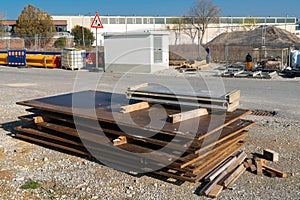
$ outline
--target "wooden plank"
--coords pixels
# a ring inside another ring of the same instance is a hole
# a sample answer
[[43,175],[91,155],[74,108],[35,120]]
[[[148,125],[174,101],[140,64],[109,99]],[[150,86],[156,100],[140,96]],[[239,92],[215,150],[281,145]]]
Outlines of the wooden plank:
[[265,169],[264,171],[266,175],[272,178],[276,177],[276,173]]
[[[225,147],[229,148],[229,147],[234,145],[240,141],[247,136],[248,132],[249,131],[243,131],[236,137],[235,137],[236,135],[232,136],[234,137],[229,138],[223,142],[222,143],[218,143],[214,144],[217,145],[212,149],[208,149],[205,151],[200,151],[198,157],[192,159],[188,161],[184,161],[186,162],[180,166],[180,168],[184,168],[202,159],[212,153],[219,151]],[[205,149],[207,148],[202,148]],[[210,146],[209,144],[208,146]],[[180,159],[181,161],[181,158]]]
[[260,159],[255,159],[256,173],[257,175],[262,176],[263,174],[262,167],[262,163]]
[[198,173],[196,176],[188,176],[184,175],[187,173],[182,173],[180,174],[167,172],[162,170],[154,172],[152,173],[158,174],[163,176],[185,181],[196,183],[200,181],[203,178],[209,173],[210,173],[212,169],[224,162],[227,158],[233,155],[237,152],[242,148],[244,147],[246,143],[244,142],[242,142],[237,144],[236,143],[235,147],[231,148],[226,152],[221,154],[217,158],[213,160],[202,168]]
[[237,167],[242,164],[242,163],[245,159],[247,156],[247,154],[243,151],[239,153],[236,157],[237,157],[236,161],[229,166],[226,170],[230,172],[231,171],[235,169]]
[[[202,146],[202,142],[197,144],[201,144],[197,146],[195,144],[195,154],[200,154],[200,153],[208,148],[209,148],[220,142],[222,142],[237,135],[247,129],[254,125],[255,123],[248,121],[240,120],[236,122],[238,123],[233,123],[235,124],[232,130],[229,126],[228,126],[223,129],[220,135],[218,135],[217,131],[214,135],[212,134],[202,138],[203,141],[204,139],[206,143],[209,143],[209,145]],[[229,130],[233,131],[232,132],[228,134],[224,134]]]
[[207,195],[211,192],[215,185],[217,185],[220,180],[226,176],[227,172],[225,171],[220,174],[213,180],[206,185],[205,186],[199,193],[201,194],[199,195],[203,194]]
[[39,123],[44,122],[44,120],[42,116],[35,116],[37,117],[33,117],[33,122],[35,123]]
[[262,166],[264,170],[267,170],[275,173],[278,177],[285,178],[287,177],[287,174],[286,173],[273,168],[268,166],[263,163],[262,162]]
[[236,181],[236,179],[237,181],[239,177],[245,172],[246,168],[245,168],[231,181],[227,186],[227,188],[233,187],[232,186]]
[[[219,127],[207,132],[207,133],[202,135],[198,137],[198,140],[200,140],[208,136],[209,135],[210,135],[230,124],[243,117],[251,113],[251,111],[246,111],[245,113],[241,115],[237,118],[232,119],[227,121],[225,118],[225,123],[224,121],[223,125],[219,126]],[[227,113],[226,116],[227,118]]]
[[240,165],[232,172],[230,174],[224,181],[223,180],[221,184],[225,187],[229,187],[227,186],[243,171],[244,171],[245,168],[242,164]]
[[147,102],[140,102],[138,103],[132,104],[130,105],[122,106],[120,112],[123,113],[128,113],[133,112],[135,111],[144,109],[149,108],[149,103]]
[[231,157],[226,160],[226,161],[216,168],[209,174],[203,179],[206,181],[210,181],[214,180],[217,176],[227,169],[228,165],[229,166],[236,161],[237,157],[233,156],[235,157]]
[[[208,156],[200,161],[198,162],[200,163],[196,163],[194,168],[190,169],[191,170],[193,174],[197,174],[203,167],[207,165],[221,155],[226,153],[226,152],[230,151],[232,147],[227,147],[229,148],[226,148],[222,150],[218,151],[218,152]],[[215,167],[211,169],[212,171]]]
[[211,198],[217,198],[219,196],[223,189],[223,186],[217,184],[217,185],[214,186],[210,192],[209,192],[207,196]]
[[192,110],[190,111],[182,112],[177,114],[173,114],[168,116],[168,121],[172,123],[176,123],[180,122],[194,118],[204,116],[202,115],[207,115],[208,113],[207,109],[203,108],[199,108],[199,109]]
[[199,170],[199,175],[198,175],[196,180],[198,181],[205,177],[211,170],[225,161],[228,157],[232,156],[238,152],[239,150],[245,146],[246,142],[240,142],[234,147],[233,147],[227,151],[222,154],[221,154],[214,160],[208,164],[200,171]]
[[125,136],[119,136],[118,138],[113,140],[114,147],[115,146],[117,146],[122,145],[127,143],[127,140]]

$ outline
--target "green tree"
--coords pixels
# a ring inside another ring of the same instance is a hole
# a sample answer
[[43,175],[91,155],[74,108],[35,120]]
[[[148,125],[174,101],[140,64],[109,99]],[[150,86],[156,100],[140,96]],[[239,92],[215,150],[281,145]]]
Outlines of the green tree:
[[57,39],[54,44],[55,48],[64,48],[66,45],[66,37],[61,37]]
[[34,5],[30,4],[27,6],[25,6],[18,18],[16,25],[15,33],[25,39],[25,43],[30,47],[31,47],[35,44],[37,39],[39,40],[41,45],[44,46],[47,44],[52,37],[53,33],[55,33],[55,27],[53,23],[52,17],[47,12],[43,12],[40,8],[36,8]]
[[195,2],[191,5],[190,12],[192,23],[195,27],[199,29],[200,28],[202,32],[201,35],[200,43],[203,44],[203,39],[208,26],[210,23],[214,23],[219,21],[219,17],[221,10],[219,7],[210,0],[199,0]]
[[95,39],[94,34],[88,28],[77,25],[71,30],[71,34],[74,36],[74,40],[77,46],[83,45],[83,37],[84,39],[84,45],[87,46],[91,46]]
[[5,29],[3,21],[5,17],[5,14],[4,13],[0,13],[0,24],[1,34],[3,35],[5,31]]

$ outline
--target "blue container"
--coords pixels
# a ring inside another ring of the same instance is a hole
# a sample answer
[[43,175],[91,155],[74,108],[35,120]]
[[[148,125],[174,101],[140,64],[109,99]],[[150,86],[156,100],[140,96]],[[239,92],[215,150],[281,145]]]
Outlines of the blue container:
[[26,50],[8,50],[7,63],[10,66],[26,66]]

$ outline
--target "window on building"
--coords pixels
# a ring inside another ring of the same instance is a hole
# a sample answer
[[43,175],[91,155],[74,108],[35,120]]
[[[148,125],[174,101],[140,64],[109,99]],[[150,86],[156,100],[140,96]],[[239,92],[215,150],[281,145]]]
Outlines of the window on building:
[[142,18],[136,18],[136,24],[142,24]]
[[255,23],[260,24],[264,24],[265,22],[265,18],[255,18]]
[[286,18],[277,18],[277,23],[286,23]]
[[221,18],[221,23],[228,24],[232,23],[231,22],[231,18]]
[[[104,24],[108,24],[108,18],[100,18],[100,19],[103,25]],[[93,19],[92,18],[92,20],[93,20]],[[91,23],[92,23],[92,22],[91,21]]]
[[153,24],[154,23],[154,19],[152,18],[144,18],[143,21],[144,24]]
[[287,23],[296,23],[296,19],[294,18],[287,18],[286,24]]
[[135,24],[136,20],[135,22],[135,18],[127,18],[127,24]]
[[67,32],[67,26],[63,25],[57,25],[55,26],[56,32]]
[[125,24],[125,18],[119,18],[119,24]]
[[155,24],[165,24],[165,22],[164,18],[155,18]]
[[276,23],[275,18],[266,18],[266,23]]
[[109,24],[118,24],[119,23],[119,19],[117,18],[110,18],[109,20]]
[[242,24],[243,22],[243,18],[233,18],[232,21],[232,23],[237,24]]

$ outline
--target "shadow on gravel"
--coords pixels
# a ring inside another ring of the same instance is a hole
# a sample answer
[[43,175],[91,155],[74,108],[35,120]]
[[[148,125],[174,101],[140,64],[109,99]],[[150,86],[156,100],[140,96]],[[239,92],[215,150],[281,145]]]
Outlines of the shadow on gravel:
[[197,189],[196,189],[194,193],[195,195],[199,195],[201,191],[204,187],[204,186],[208,184],[204,182],[202,182]]
[[[102,163],[93,157],[76,153],[66,150],[37,142],[23,138],[21,138],[17,137],[17,136],[19,132],[14,129],[17,127],[22,126],[26,127],[27,126],[29,127],[27,123],[20,120],[16,121],[14,121],[1,124],[0,123],[0,128],[8,132],[7,135],[17,140],[24,141],[33,144],[50,149],[56,151],[67,154],[72,156],[76,156],[87,160],[101,165],[106,166],[106,165]],[[168,178],[157,174],[151,173],[134,173],[122,172],[132,176],[138,178],[145,176],[151,177],[158,180],[174,184],[175,185],[181,185],[185,182],[183,181]]]
[[14,136],[13,135],[17,133],[18,132],[13,129],[16,127],[22,125],[22,123],[19,119],[18,121],[15,121],[6,123],[0,124],[0,128],[4,129],[5,131],[10,132],[6,135]]
[[253,157],[256,157],[262,159],[263,157],[263,155],[259,153],[251,153]]

